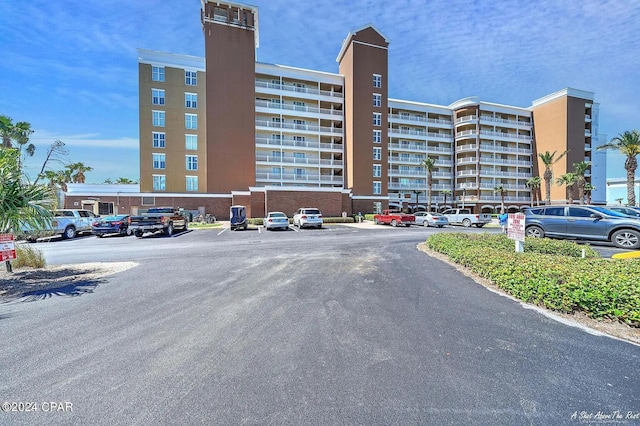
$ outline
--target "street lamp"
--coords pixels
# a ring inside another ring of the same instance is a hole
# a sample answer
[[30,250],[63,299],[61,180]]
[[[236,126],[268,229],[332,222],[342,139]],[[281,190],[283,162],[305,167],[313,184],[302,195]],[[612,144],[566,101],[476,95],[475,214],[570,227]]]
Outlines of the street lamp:
[[466,192],[466,188],[463,188],[462,191],[463,195],[461,196],[463,197],[462,202],[462,209],[466,208],[465,207]]

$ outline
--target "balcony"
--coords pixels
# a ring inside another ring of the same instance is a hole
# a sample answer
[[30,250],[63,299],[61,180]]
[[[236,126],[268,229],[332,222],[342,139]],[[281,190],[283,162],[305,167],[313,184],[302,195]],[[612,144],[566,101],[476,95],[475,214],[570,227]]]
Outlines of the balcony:
[[483,151],[487,151],[502,152],[511,153],[532,154],[531,148],[524,148],[508,147],[500,146],[485,144],[481,144],[479,148]]
[[321,184],[343,184],[343,177],[339,176],[312,174],[279,173],[270,173],[256,172],[256,181],[263,183],[271,183],[275,182],[288,183]]
[[309,94],[314,95],[319,95],[333,97],[343,99],[344,97],[343,93],[339,92],[328,91],[312,88],[300,87],[289,84],[285,84],[275,83],[258,80],[255,80],[255,88],[261,88],[277,90],[292,92]]
[[342,110],[338,110],[321,108],[309,106],[303,106],[286,103],[274,102],[260,100],[256,100],[255,103],[256,108],[262,108],[270,110],[303,112],[317,114],[324,114],[334,116],[341,120],[344,114]]
[[495,138],[499,138],[520,140],[531,141],[532,137],[529,135],[520,135],[516,133],[508,133],[500,132],[485,130],[481,130],[479,135],[488,136],[492,136]]
[[529,121],[519,120],[515,120],[505,119],[484,115],[480,115],[480,121],[483,122],[506,124],[518,126],[532,127],[533,123]]
[[315,125],[305,124],[297,124],[289,122],[277,122],[265,120],[255,120],[256,127],[263,127],[271,129],[290,129],[300,131],[319,132],[323,133],[338,134],[342,135],[345,131],[341,128],[331,127],[327,127]]
[[456,160],[456,164],[472,164],[477,163],[477,158],[475,157],[469,157],[465,158],[461,158]]
[[324,151],[343,152],[343,144],[323,143],[317,141],[305,140],[295,140],[291,138],[284,138],[276,139],[265,137],[256,137],[256,146],[270,148],[274,147],[293,148],[302,148],[319,149]]
[[488,169],[480,169],[480,176],[494,176],[512,178],[528,178],[532,177],[532,173],[524,173],[516,172],[500,171]]
[[483,163],[497,164],[518,165],[531,167],[533,162],[529,161],[518,160],[502,159],[489,157],[485,157],[481,156],[480,158],[480,162]]
[[463,123],[470,123],[477,119],[478,117],[475,115],[470,115],[466,116],[460,117],[455,120],[455,124],[457,125]]
[[296,157],[284,155],[280,156],[268,155],[262,155],[258,154],[256,157],[256,163],[262,163],[282,165],[310,166],[333,167],[343,167],[343,160],[327,159],[323,159],[311,157]]
[[426,116],[421,116],[410,114],[389,114],[388,117],[389,121],[397,120],[401,120],[413,122],[424,123],[439,124],[449,126],[453,123],[448,120],[435,119],[429,118],[424,117]]
[[466,145],[461,145],[456,147],[455,150],[457,152],[469,151],[473,151],[477,150],[478,146],[479,145],[473,144],[468,144]]
[[465,130],[463,131],[457,132],[455,138],[458,139],[465,138],[469,138],[469,137],[473,138],[477,137],[478,133],[476,130]]

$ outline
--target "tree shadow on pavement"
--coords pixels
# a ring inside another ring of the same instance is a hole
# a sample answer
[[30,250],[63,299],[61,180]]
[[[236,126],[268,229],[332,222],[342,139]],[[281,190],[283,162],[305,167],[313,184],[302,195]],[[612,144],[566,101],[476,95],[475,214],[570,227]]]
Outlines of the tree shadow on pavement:
[[100,278],[99,270],[82,268],[65,267],[60,269],[50,270],[41,269],[20,271],[0,277],[0,303],[6,303],[11,301],[30,302],[47,299],[56,296],[66,296],[75,297],[90,293],[100,284],[107,280]]

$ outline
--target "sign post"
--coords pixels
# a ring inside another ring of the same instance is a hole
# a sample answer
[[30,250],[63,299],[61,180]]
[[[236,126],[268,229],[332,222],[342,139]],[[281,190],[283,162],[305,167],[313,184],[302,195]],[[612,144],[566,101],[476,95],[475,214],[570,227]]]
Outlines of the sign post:
[[12,269],[10,261],[17,258],[14,242],[14,234],[0,234],[0,252],[1,260],[5,262],[6,268],[8,272],[12,272]]
[[524,252],[525,228],[525,215],[522,213],[510,213],[508,216],[508,226],[507,228],[508,238],[515,241],[515,252]]

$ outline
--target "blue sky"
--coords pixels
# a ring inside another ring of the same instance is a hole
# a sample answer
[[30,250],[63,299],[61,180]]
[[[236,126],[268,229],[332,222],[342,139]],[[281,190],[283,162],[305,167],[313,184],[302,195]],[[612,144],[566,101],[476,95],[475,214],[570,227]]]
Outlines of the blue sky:
[[[390,39],[389,62],[389,95],[394,98],[447,105],[463,97],[478,96],[485,101],[528,107],[533,100],[566,87],[592,91],[600,105],[600,132],[611,138],[624,131],[640,128],[640,37],[637,30],[640,19],[640,0],[586,1],[559,0],[525,1],[399,0],[324,0],[320,1],[258,0],[247,2],[259,8],[260,42],[258,61],[337,73],[336,57],[347,32],[371,23]],[[30,140],[37,146],[36,156],[27,160],[28,172],[35,177],[48,146],[57,139],[64,141],[68,149],[67,162],[81,161],[95,170],[87,174],[87,182],[100,183],[109,178],[139,178],[138,131],[137,48],[200,56],[205,52],[200,22],[200,0],[112,0],[105,2],[80,0],[30,1],[0,1],[0,114],[31,123],[35,132]],[[621,156],[608,155],[608,177],[624,177]]]

